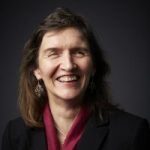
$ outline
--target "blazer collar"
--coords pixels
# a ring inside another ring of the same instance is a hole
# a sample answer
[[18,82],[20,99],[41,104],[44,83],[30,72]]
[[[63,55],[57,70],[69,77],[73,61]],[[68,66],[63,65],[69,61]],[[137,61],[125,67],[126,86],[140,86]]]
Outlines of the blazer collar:
[[100,115],[95,115],[93,114],[89,120],[86,127],[84,132],[78,144],[77,145],[77,150],[81,150],[85,149],[87,150],[91,150],[92,147],[92,150],[98,150],[101,146],[104,141],[105,137],[108,135],[109,127],[108,129],[109,120],[107,115],[106,115],[102,117],[101,113]]

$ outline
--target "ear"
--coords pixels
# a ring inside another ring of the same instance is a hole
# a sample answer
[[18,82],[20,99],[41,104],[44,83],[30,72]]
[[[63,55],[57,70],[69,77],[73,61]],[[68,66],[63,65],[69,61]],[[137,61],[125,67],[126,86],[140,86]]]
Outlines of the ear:
[[41,70],[40,72],[39,68],[38,68],[34,70],[34,74],[37,80],[40,80],[42,78],[41,75]]

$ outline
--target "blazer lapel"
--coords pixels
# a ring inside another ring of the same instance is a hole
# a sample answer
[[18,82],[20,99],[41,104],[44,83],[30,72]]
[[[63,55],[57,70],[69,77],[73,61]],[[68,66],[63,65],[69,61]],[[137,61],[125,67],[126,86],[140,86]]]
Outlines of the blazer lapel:
[[28,140],[28,149],[31,150],[47,150],[47,146],[45,134],[44,129],[35,128],[33,129],[29,129]]
[[108,135],[108,119],[102,120],[99,119],[101,118],[98,118],[93,115],[88,122],[85,130],[77,146],[77,150],[92,150],[90,149],[94,150],[98,150],[103,142],[104,142],[105,137]]

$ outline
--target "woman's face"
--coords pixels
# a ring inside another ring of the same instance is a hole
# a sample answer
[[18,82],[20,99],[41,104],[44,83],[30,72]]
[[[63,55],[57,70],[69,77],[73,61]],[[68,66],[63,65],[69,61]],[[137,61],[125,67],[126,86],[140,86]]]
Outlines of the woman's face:
[[43,37],[39,50],[38,63],[38,67],[34,72],[34,74],[38,80],[41,79],[43,80],[48,94],[49,100],[66,100],[64,101],[71,100],[80,100],[83,98],[84,94],[89,82],[89,80],[94,70],[91,56],[89,48],[86,40],[81,33],[80,31],[75,28],[70,28],[72,27],[57,31],[51,31],[46,33]]

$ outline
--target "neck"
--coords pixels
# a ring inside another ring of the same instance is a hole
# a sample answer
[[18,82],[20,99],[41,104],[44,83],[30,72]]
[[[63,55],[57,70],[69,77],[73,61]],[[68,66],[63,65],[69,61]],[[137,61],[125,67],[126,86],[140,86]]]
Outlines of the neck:
[[57,103],[54,101],[49,101],[49,103],[50,109],[54,120],[56,131],[57,129],[57,135],[59,140],[62,146],[64,142],[68,133],[68,132],[70,129],[77,115],[80,110],[80,109],[79,105],[75,105],[61,102],[62,103]]
[[49,101],[49,104],[50,108],[55,124],[55,125],[57,129],[61,129],[62,132],[66,135],[71,127],[72,124],[75,118],[80,110],[81,105],[73,104],[69,102],[65,102],[61,101],[61,103],[59,103],[53,100],[54,101]]

